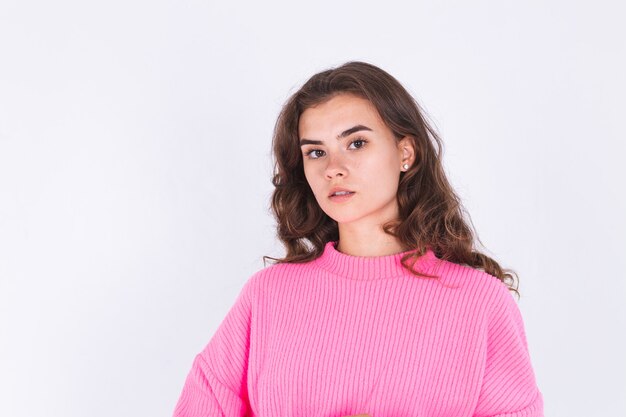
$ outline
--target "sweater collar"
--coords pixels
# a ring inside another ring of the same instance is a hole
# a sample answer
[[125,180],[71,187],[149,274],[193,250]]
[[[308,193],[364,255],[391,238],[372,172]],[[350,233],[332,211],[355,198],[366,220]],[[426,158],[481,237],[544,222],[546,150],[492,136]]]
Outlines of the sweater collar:
[[[344,253],[340,252],[336,249],[337,241],[330,241],[325,244],[323,254],[316,260],[319,266],[328,271],[337,275],[352,279],[367,280],[381,279],[402,276],[411,274],[401,263],[402,256],[413,251],[408,251],[390,255],[370,257],[348,255]],[[427,272],[437,258],[432,250],[428,248],[424,255],[418,258],[413,265],[414,269],[421,272]]]

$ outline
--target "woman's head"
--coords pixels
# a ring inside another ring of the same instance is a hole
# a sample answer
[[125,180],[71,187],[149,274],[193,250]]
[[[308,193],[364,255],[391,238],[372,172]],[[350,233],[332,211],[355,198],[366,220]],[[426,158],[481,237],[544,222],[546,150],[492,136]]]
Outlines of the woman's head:
[[[402,140],[411,144],[411,159],[408,171],[400,170],[402,164],[397,164],[398,180],[395,193],[400,224],[409,217],[419,197],[427,195],[432,199],[432,192],[428,190],[430,184],[437,181],[441,148],[440,140],[426,122],[413,98],[399,82],[385,71],[373,65],[361,62],[350,62],[337,68],[321,72],[310,78],[286,103],[277,121],[274,134],[275,173],[273,182],[276,188],[273,201],[273,207],[278,220],[278,235],[287,245],[292,244],[301,249],[308,247],[308,242],[321,249],[328,240],[338,238],[337,222],[322,210],[324,205],[318,202],[306,176],[305,163],[312,165],[304,153],[314,147],[308,145],[301,148],[301,139],[310,139],[302,129],[314,130],[307,121],[307,114],[344,97],[359,98],[369,106],[399,145]],[[423,248],[431,242],[425,241],[418,245],[410,244],[406,247]],[[328,133],[316,139],[330,139]],[[396,222],[390,222],[390,233]]]
[[[375,215],[385,219],[384,231],[396,237],[404,247],[415,249],[415,257],[430,247],[439,258],[479,267],[502,279],[506,276],[495,261],[473,250],[474,235],[464,218],[460,201],[447,180],[443,167],[441,140],[427,122],[417,102],[395,78],[376,66],[361,62],[349,62],[344,65],[315,74],[288,99],[277,120],[273,140],[274,165],[272,208],[277,221],[277,234],[287,249],[287,256],[278,262],[303,262],[319,257],[327,241],[339,239],[339,222],[356,221],[358,216]],[[334,186],[346,188],[359,187],[375,200],[359,199],[359,190],[350,198],[358,210],[347,210],[328,197]],[[378,155],[365,158],[367,146],[378,146]],[[363,125],[369,130],[350,124],[357,120],[367,120],[372,126]],[[391,185],[386,190],[379,189],[381,184]],[[367,187],[368,181],[380,182]],[[372,169],[382,170],[379,176]]]

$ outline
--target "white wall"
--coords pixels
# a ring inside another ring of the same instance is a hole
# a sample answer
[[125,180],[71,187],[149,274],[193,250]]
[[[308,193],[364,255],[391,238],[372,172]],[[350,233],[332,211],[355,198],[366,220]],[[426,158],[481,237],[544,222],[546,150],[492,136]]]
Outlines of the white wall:
[[4,0],[0,5],[0,415],[10,417],[53,416],[170,416],[194,356],[208,341],[250,274],[263,267],[261,255],[282,255],[268,209],[271,190],[270,139],[275,120],[282,102],[314,72],[354,59],[370,61],[395,75],[426,108],[445,140],[445,165],[487,249],[505,266],[517,270],[521,280],[521,301],[531,356],[549,416],[619,416],[626,414],[625,203],[624,192],[624,100],[626,96],[623,9],[619,2],[546,1],[404,2],[283,2],[113,1],[105,2]]

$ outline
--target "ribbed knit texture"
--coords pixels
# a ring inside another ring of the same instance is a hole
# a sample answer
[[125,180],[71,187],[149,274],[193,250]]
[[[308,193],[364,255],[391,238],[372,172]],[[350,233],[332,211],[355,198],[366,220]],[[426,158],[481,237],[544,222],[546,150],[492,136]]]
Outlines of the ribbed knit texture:
[[328,242],[321,257],[306,264],[277,264],[264,268],[249,278],[234,304],[205,348],[195,358],[174,412],[174,416],[338,417],[366,413],[374,417],[476,417],[489,416],[512,417],[543,417],[543,397],[537,386],[529,354],[522,316],[513,296],[501,281],[482,271],[440,260],[430,251],[418,259],[414,268],[439,276],[438,280],[415,277],[401,265],[401,254],[377,257],[356,257],[337,252],[334,242]]

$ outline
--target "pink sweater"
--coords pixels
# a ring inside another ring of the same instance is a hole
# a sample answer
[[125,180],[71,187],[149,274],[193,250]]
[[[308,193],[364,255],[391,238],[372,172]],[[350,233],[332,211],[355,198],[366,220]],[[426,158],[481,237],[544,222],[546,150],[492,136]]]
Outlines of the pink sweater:
[[334,242],[328,242],[322,256],[306,264],[275,264],[258,271],[246,283],[234,304],[205,348],[196,356],[175,409],[174,416],[340,417],[368,412],[372,417],[470,417],[489,416],[512,417],[543,417],[543,397],[537,385],[529,354],[522,317],[513,296],[501,281],[484,272],[438,259],[431,250],[418,259],[416,266],[422,271],[439,274],[441,281],[415,277],[404,269],[400,261],[401,254],[377,257],[356,257],[337,252]]

